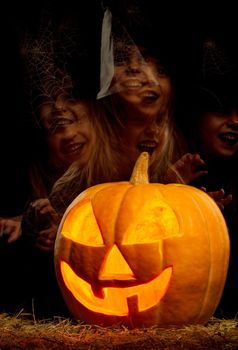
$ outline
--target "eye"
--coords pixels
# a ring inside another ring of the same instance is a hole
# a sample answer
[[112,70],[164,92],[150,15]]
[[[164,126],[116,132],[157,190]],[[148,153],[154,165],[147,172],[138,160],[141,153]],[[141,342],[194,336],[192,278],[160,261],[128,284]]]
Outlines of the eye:
[[163,76],[165,77],[168,76],[168,72],[166,70],[163,66],[158,66],[157,70],[160,77],[164,77]]
[[70,239],[75,242],[89,246],[94,246],[98,247],[104,245],[103,239],[93,211],[91,201],[86,201],[81,203],[83,205],[73,207],[67,216],[67,217],[62,228],[62,234],[66,237]]
[[[158,192],[155,186],[151,185],[150,187],[144,186],[133,187],[128,190],[123,198],[123,202],[120,207],[120,211],[117,218],[117,228],[118,232],[123,232],[122,236],[118,235],[118,239],[123,245],[127,244],[150,243],[154,243],[164,239],[179,235],[180,230],[177,215],[171,207],[164,200],[163,196],[159,190]],[[150,200],[150,196],[153,196],[153,201]],[[129,205],[134,202],[133,206]],[[129,206],[131,210],[128,210]],[[130,220],[126,220],[127,217]]]
[[117,55],[117,57],[115,57],[115,62],[114,60],[115,66],[123,66],[127,65],[127,60],[128,60],[126,56],[124,55]]
[[144,56],[143,58],[145,59],[143,59],[145,63],[146,62],[148,64],[153,62],[153,59],[152,58],[148,56]]
[[164,239],[171,236],[171,237],[178,234],[179,230],[178,222],[175,214],[169,206],[161,200],[158,200],[153,203],[147,202],[141,209],[134,221],[132,221],[127,230],[123,239],[123,243],[148,243],[157,242],[161,239]]
[[144,63],[151,67],[151,68],[155,70],[160,77],[164,77],[168,76],[168,73],[165,67],[156,59],[152,57],[148,56],[147,55],[144,59]]

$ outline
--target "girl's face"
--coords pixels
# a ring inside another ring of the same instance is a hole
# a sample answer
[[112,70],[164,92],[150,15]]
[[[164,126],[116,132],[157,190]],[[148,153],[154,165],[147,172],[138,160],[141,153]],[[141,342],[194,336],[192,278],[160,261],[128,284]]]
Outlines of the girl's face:
[[208,112],[204,113],[201,119],[199,127],[199,132],[200,138],[199,142],[203,152],[209,156],[222,157],[231,157],[237,152],[238,148],[238,112],[234,110],[228,113],[214,112]]
[[166,124],[157,119],[149,119],[147,118],[141,119],[135,118],[137,119],[127,119],[123,124],[121,134],[121,138],[123,146],[124,152],[128,157],[134,164],[141,152],[145,151],[149,153],[153,159],[154,156],[159,153],[165,141],[166,135],[166,128],[164,127]]
[[143,116],[148,118],[157,117],[166,113],[171,103],[173,93],[170,79],[164,68],[155,57],[148,56],[142,57],[138,50],[134,49],[127,56],[123,56],[123,60],[117,60],[115,64],[113,84],[113,89],[119,102],[123,112],[128,116],[137,117]]
[[40,109],[41,120],[44,128],[47,133],[47,141],[49,156],[49,163],[57,169],[67,169],[76,159],[83,166],[88,162],[91,152],[93,144],[91,133],[91,127],[89,119],[89,110],[85,102],[66,99],[61,97],[59,97],[56,102],[48,102],[42,105]]

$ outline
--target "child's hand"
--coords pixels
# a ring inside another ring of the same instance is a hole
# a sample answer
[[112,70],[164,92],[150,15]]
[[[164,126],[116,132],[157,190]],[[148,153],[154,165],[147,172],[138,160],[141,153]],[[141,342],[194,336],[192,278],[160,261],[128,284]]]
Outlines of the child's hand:
[[[33,237],[35,242],[38,247],[43,246],[42,241],[44,240],[46,241],[49,237],[46,239],[47,232],[52,232],[57,232],[57,229],[59,221],[59,216],[54,209],[51,204],[48,198],[40,198],[31,203],[30,204],[27,210],[26,217],[27,229],[27,233]],[[50,241],[52,234],[50,234]],[[57,234],[54,234],[54,238],[55,236]]]
[[[214,200],[221,210],[224,210],[224,207],[229,204],[232,200],[232,196],[233,195],[229,194],[225,196],[225,192],[224,189],[221,189],[217,191],[211,191],[206,193]],[[203,186],[201,189],[206,192],[206,190]]]
[[21,222],[22,216],[18,216],[16,217],[4,218],[0,218],[0,237],[2,240],[3,238],[5,242],[10,243],[15,242],[21,235]]
[[38,199],[31,203],[31,208],[34,212],[35,222],[37,229],[35,233],[35,237],[36,247],[41,250],[47,252],[53,251],[54,247],[55,239],[57,233],[58,223],[58,216],[56,212],[52,206],[48,198],[42,198]]
[[35,212],[35,215],[39,221],[39,222],[48,221],[55,223],[57,222],[58,216],[51,204],[48,198],[40,198],[31,203],[31,208],[33,208]]
[[199,170],[199,167],[204,165],[205,163],[201,158],[199,154],[194,154],[188,153],[184,155],[168,169],[166,178],[166,182],[175,183],[181,183],[188,184],[198,177],[207,174],[207,170]]
[[55,240],[57,232],[58,227],[57,225],[53,225],[47,229],[40,231],[36,239],[36,247],[40,250],[46,252],[53,252],[54,248]]

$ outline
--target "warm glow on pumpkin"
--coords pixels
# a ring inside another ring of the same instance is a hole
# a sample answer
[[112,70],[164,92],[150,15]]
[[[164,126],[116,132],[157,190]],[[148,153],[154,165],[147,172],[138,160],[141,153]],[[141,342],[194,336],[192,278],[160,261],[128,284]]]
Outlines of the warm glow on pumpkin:
[[93,216],[93,211],[91,203],[89,201],[85,201],[80,207],[74,207],[70,212],[68,218],[64,223],[62,230],[64,236],[69,238],[76,242],[83,243],[94,246],[99,246],[104,244],[103,240],[101,235],[94,215]]
[[[110,217],[116,216],[118,219],[116,223],[117,227],[112,229],[119,234],[121,230],[123,233],[121,238],[124,243],[128,243],[157,242],[159,237],[163,239],[167,237],[179,234],[179,225],[175,214],[164,200],[159,190],[152,187],[148,189],[141,185],[139,189],[134,187],[128,187],[127,192],[124,193],[124,198],[117,212],[110,213]],[[72,208],[69,212],[67,218],[64,222],[62,229],[62,234],[76,242],[94,246],[104,245],[104,242],[95,216],[94,209],[90,201],[84,201],[79,205]],[[141,201],[131,209],[128,205],[131,200],[136,204],[138,195]],[[114,186],[107,188],[107,195],[114,195]],[[154,195],[154,201],[147,200],[150,195]],[[123,216],[124,220],[120,220],[120,216]],[[144,191],[146,191],[146,196],[143,196]],[[109,220],[109,213],[106,218]],[[107,231],[108,227],[104,230]],[[128,216],[129,220],[126,220]]]
[[126,262],[116,245],[113,245],[112,249],[110,250],[103,263],[99,272],[99,280],[112,280],[116,278],[118,280],[130,280],[135,279],[134,273],[132,271],[129,266]]
[[90,188],[79,195],[68,208],[60,224],[55,244],[55,265],[57,277],[65,300],[75,318],[96,324],[105,325],[120,323],[135,327],[156,325],[165,326],[207,322],[215,310],[221,296],[226,276],[229,257],[229,241],[227,228],[223,217],[217,205],[206,193],[190,186],[174,184],[149,184],[147,172],[148,164],[148,154],[143,153],[137,162],[130,182],[125,182],[101,184]]
[[134,299],[133,304],[134,308],[139,312],[143,311],[157,305],[166,292],[172,273],[172,268],[170,267],[164,270],[161,275],[149,282],[139,285],[128,287],[106,287],[101,289],[102,298],[97,297],[92,290],[92,286],[74,273],[67,263],[63,262],[61,267],[64,281],[67,287],[72,293],[75,298],[89,309],[95,312],[99,312],[106,315],[125,316],[129,316],[130,300]]

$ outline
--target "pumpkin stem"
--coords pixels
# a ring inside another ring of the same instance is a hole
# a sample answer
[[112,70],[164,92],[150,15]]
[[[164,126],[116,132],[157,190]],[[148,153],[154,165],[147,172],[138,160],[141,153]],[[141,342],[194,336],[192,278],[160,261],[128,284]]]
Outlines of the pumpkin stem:
[[149,183],[148,170],[149,160],[149,156],[148,152],[142,152],[138,158],[135,164],[131,177],[129,182],[134,185],[139,184],[145,184]]

